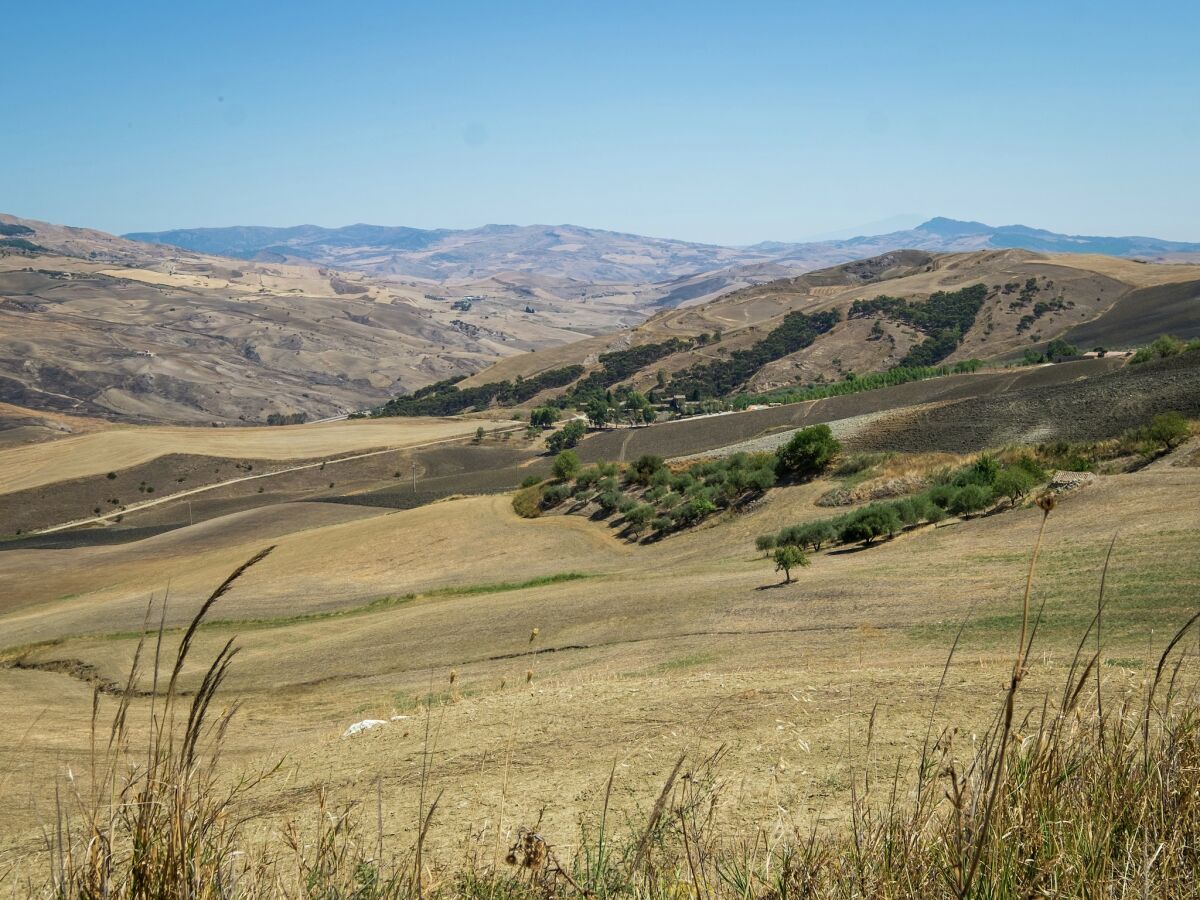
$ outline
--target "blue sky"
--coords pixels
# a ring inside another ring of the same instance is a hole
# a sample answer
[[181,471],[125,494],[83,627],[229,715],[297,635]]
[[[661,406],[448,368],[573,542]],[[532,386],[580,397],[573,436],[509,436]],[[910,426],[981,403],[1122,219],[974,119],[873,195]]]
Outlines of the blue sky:
[[1097,234],[1143,234],[1200,242],[1200,5],[1194,2],[830,3],[600,3],[306,2],[104,3],[43,1],[5,8],[0,116],[0,212],[120,232],[209,225],[373,222],[428,227],[468,227],[486,223],[566,223],[720,243],[799,239],[904,214],[949,216]]

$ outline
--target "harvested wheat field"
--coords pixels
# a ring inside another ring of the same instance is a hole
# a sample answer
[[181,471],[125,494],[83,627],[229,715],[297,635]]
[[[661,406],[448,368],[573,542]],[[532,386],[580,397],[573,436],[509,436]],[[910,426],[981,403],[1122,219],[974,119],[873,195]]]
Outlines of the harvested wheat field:
[[[787,586],[753,547],[755,535],[824,514],[814,503],[831,485],[819,482],[771,490],[755,507],[647,545],[630,545],[604,523],[571,516],[516,517],[507,495],[453,499],[402,511],[324,503],[285,504],[243,512],[119,546],[55,550],[12,549],[0,554],[0,580],[11,588],[0,611],[6,667],[0,670],[0,753],[6,774],[2,861],[13,873],[27,872],[64,771],[86,772],[93,689],[98,689],[101,723],[116,706],[144,623],[164,621],[168,656],[201,602],[236,566],[264,547],[276,548],[214,605],[180,676],[183,691],[196,691],[205,664],[232,637],[240,648],[216,702],[241,706],[225,737],[224,776],[283,764],[245,799],[263,835],[291,820],[309,822],[318,804],[364,804],[372,842],[378,824],[388,846],[411,847],[421,798],[440,797],[425,840],[427,857],[444,865],[512,843],[520,826],[534,827],[569,857],[582,819],[594,823],[606,804],[626,829],[643,820],[681,752],[696,765],[720,748],[725,801],[717,814],[731,835],[753,836],[758,829],[844,822],[855,772],[890,776],[919,754],[948,651],[966,622],[935,715],[936,727],[982,728],[1000,706],[1020,623],[1023,582],[1043,514],[1034,506],[913,531],[871,548],[824,550]],[[1174,629],[1191,615],[1200,586],[1200,468],[1164,465],[1107,477],[1065,496],[1047,519],[1032,601],[1044,609],[1022,702],[1027,709],[1061,688],[1077,644],[1092,618],[1107,546],[1113,540],[1100,666],[1114,696],[1139,690]],[[148,713],[146,662],[128,713],[135,735]],[[346,728],[365,719],[384,723],[346,738]]]

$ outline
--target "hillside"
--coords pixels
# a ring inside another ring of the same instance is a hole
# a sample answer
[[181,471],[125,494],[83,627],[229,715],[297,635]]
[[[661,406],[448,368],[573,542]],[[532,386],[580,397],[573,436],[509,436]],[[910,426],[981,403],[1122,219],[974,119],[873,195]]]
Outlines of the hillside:
[[[129,514],[124,523],[69,532],[76,542],[1,542],[0,692],[11,814],[0,823],[0,838],[18,867],[44,855],[44,819],[67,768],[86,784],[94,707],[107,728],[148,615],[165,620],[167,668],[190,617],[232,569],[266,546],[276,549],[220,599],[195,637],[196,659],[208,660],[233,638],[241,650],[216,701],[240,710],[225,734],[220,772],[226,777],[286,763],[236,810],[269,835],[315,819],[321,796],[360,807],[369,845],[410,846],[422,790],[441,800],[425,846],[430,866],[453,865],[467,849],[487,860],[500,832],[502,853],[523,826],[564,847],[603,813],[641,825],[680,753],[700,763],[717,753],[729,795],[711,814],[733,834],[750,834],[780,817],[837,829],[868,764],[885,776],[914,762],[928,728],[983,734],[1010,677],[1021,589],[1044,515],[1032,502],[910,529],[866,548],[826,548],[788,585],[754,547],[757,536],[826,517],[823,496],[854,481],[834,471],[812,482],[776,486],[744,508],[658,540],[634,544],[610,523],[579,515],[516,516],[510,495],[486,496],[478,477],[533,458],[535,450],[493,437],[475,446],[459,424],[395,420],[278,430],[196,431],[195,452],[218,454],[324,453],[386,441],[404,458],[444,473],[436,501],[406,509],[390,468],[358,469],[333,461],[306,485],[272,474],[238,497],[190,498]],[[1078,643],[1096,612],[1096,588],[1113,535],[1103,636],[1096,667],[1117,707],[1126,691],[1140,697],[1170,634],[1195,611],[1200,478],[1194,441],[1132,473],[1100,474],[1059,498],[1042,538],[1035,596],[1045,607],[1018,718],[1062,693]],[[953,454],[1008,435],[1004,426],[1049,413],[1062,438],[1109,436],[1143,422],[1163,380],[1178,379],[1168,402],[1196,402],[1197,355],[1126,368],[1111,359],[953,377],[875,398],[895,417],[868,422],[851,402],[800,405],[598,434],[583,443],[588,458],[615,460],[633,435],[630,453],[715,451],[727,441],[832,417],[855,463],[854,447],[889,448],[888,473],[918,472],[970,460]],[[26,507],[58,501],[46,487],[83,501],[85,481],[125,492],[150,475],[141,461],[107,478],[95,464],[121,456],[119,441],[91,437],[60,442],[57,481],[32,486],[29,450],[0,451],[0,484]],[[967,409],[915,455],[896,423],[938,401]],[[128,709],[135,735],[151,714],[151,637]],[[151,429],[147,443],[166,453],[188,448],[180,430]],[[187,703],[202,687],[203,667],[192,664],[180,676]],[[981,399],[986,432],[969,432],[973,399]],[[1125,401],[1097,418],[1097,398],[1121,394]],[[1058,395],[1047,409],[1029,407],[1038,391]],[[950,645],[959,648],[949,679],[944,677]]]
[[[130,241],[100,232],[0,216],[8,244],[0,243],[0,401],[28,408],[131,421],[193,423],[263,423],[270,414],[304,413],[311,419],[340,414],[441,379],[476,371],[505,356],[556,346],[641,321],[655,302],[623,291],[527,273],[498,273],[484,280],[446,284],[379,278],[308,264],[248,262]],[[0,414],[0,427],[26,428],[27,423]]]
[[[529,355],[513,357],[471,377],[461,387],[532,376],[546,370],[575,364],[596,367],[600,354],[678,339],[689,344],[681,350],[659,356],[624,381],[644,391],[656,385],[659,370],[686,392],[697,379],[680,374],[691,367],[728,368],[735,359],[755,356],[736,376],[737,389],[761,391],[783,386],[843,380],[847,373],[867,374],[903,365],[1013,359],[1060,336],[1091,338],[1081,349],[1120,348],[1146,343],[1146,334],[1169,332],[1188,337],[1200,334],[1200,265],[1150,264],[1102,256],[1006,250],[939,254],[911,250],[886,254],[732,292],[707,303],[663,311],[636,328]],[[932,338],[946,325],[873,302],[881,296],[899,298],[926,310],[931,297],[952,298],[978,288],[977,308],[960,310],[961,340],[936,349]],[[816,317],[836,311],[838,321],[802,348],[764,351],[761,344],[793,314]]]
[[757,279],[765,270],[782,277],[902,249],[948,252],[1015,248],[1054,253],[1083,253],[1170,260],[1200,253],[1200,245],[1142,237],[1102,237],[1067,235],[1019,225],[998,227],[938,217],[910,229],[847,239],[799,243],[768,241],[742,248],[641,236],[570,225],[490,225],[464,230],[354,225],[334,229],[308,225],[283,228],[258,227],[201,228],[127,234],[133,240],[177,246],[200,252],[270,262],[305,261],[362,271],[378,276],[402,275],[441,280],[485,277],[508,269],[589,282],[656,283],[664,305],[674,305],[710,293],[701,286],[660,284],[711,272],[720,279]]

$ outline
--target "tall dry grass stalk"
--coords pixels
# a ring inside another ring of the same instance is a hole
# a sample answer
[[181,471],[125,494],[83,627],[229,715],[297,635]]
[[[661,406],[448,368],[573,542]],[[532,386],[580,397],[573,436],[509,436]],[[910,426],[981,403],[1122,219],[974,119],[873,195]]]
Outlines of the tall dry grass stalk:
[[[424,850],[439,798],[428,803],[428,785],[439,730],[428,711],[415,843],[385,863],[378,783],[376,842],[359,839],[352,809],[334,810],[323,793],[317,800],[315,829],[289,825],[271,847],[251,848],[245,826],[246,795],[268,772],[230,782],[218,778],[216,764],[233,709],[212,716],[212,701],[237,651],[231,642],[220,649],[188,703],[177,687],[199,621],[234,581],[269,550],[239,568],[205,603],[185,634],[163,691],[157,685],[163,629],[156,640],[147,747],[139,753],[130,745],[128,720],[139,681],[140,647],[106,739],[98,733],[99,695],[93,720],[98,738],[90,781],[84,787],[72,776],[47,840],[49,864],[44,893],[61,897],[320,898],[638,898],[927,898],[1090,897],[1186,898],[1200,894],[1200,713],[1181,647],[1200,612],[1182,625],[1165,647],[1141,695],[1105,699],[1101,668],[1106,559],[1094,617],[1078,644],[1059,696],[1046,695],[1020,715],[1018,708],[1042,614],[1031,604],[1038,555],[1054,502],[1046,501],[1023,592],[1021,621],[1009,682],[992,722],[977,741],[960,752],[950,728],[935,736],[935,713],[963,631],[961,627],[943,669],[922,746],[908,773],[900,763],[882,779],[868,768],[852,776],[848,818],[840,828],[794,827],[784,835],[766,827],[748,836],[728,833],[720,824],[722,749],[690,767],[682,754],[643,820],[614,828],[610,808],[617,766],[610,773],[597,829],[582,825],[572,854],[561,854],[535,826],[520,828],[502,866],[489,845],[465,863],[444,867],[432,863]],[[874,736],[874,712],[864,740],[869,762]]]

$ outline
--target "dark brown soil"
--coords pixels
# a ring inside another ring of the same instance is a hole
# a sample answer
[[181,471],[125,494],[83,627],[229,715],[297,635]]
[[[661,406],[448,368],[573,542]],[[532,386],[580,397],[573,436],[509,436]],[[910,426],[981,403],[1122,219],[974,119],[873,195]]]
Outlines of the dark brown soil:
[[1144,345],[1165,334],[1187,339],[1200,337],[1200,280],[1178,284],[1164,285],[1134,291],[1121,298],[1112,308],[1096,319],[1068,331],[1064,338],[1082,349],[1104,348],[1129,348]]
[[1002,394],[1015,390],[1040,390],[1111,371],[1122,365],[1122,359],[1104,358],[1032,368],[1022,368],[939,378],[822,400],[748,412],[683,420],[637,429],[617,429],[589,437],[582,442],[578,451],[584,461],[631,460],[646,452],[668,457],[707,451],[784,430],[915,405],[956,401]]
[[[0,496],[0,535],[13,535],[18,529],[25,533],[18,540],[0,542],[0,549],[103,545],[140,539],[166,530],[244,510],[280,503],[310,500],[405,508],[419,505],[457,493],[485,493],[513,488],[532,471],[549,472],[550,459],[537,459],[536,451],[520,439],[489,440],[482,444],[443,444],[415,450],[404,450],[340,462],[331,456],[322,470],[319,466],[236,483],[126,514],[120,524],[84,528],[42,537],[26,534],[33,530],[95,515],[97,506],[104,513],[160,496],[244,476],[286,469],[322,460],[248,461],[178,454],[161,457],[149,463],[116,472],[114,480],[102,474]],[[417,492],[413,492],[413,463],[417,470]],[[522,467],[534,459],[536,469]]]
[[890,416],[872,425],[847,443],[854,448],[866,450],[971,452],[1009,444],[1060,441],[1095,441],[1115,437],[1129,429],[1147,424],[1157,414],[1174,410],[1190,417],[1200,417],[1200,351],[1166,360],[1130,366],[1100,376],[1067,383],[1021,388],[998,395],[974,398]]

